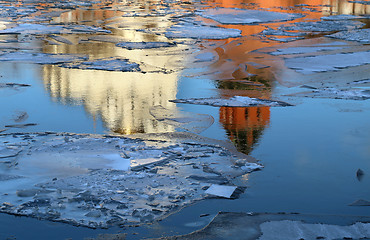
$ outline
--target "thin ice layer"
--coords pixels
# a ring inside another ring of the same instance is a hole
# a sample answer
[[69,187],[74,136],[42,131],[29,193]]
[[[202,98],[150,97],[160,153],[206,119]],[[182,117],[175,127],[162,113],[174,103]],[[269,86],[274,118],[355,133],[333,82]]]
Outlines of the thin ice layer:
[[370,99],[370,90],[360,89],[342,89],[330,88],[327,88],[323,89],[316,89],[310,92],[306,92],[294,94],[296,96],[312,97],[323,98],[344,99],[351,100],[365,100]]
[[0,54],[0,61],[22,62],[30,63],[47,64],[51,64],[70,63],[70,62],[86,60],[88,58],[87,56],[68,54],[53,54],[41,53],[19,52],[10,52],[8,53]]
[[235,96],[233,97],[228,99],[218,98],[198,98],[182,99],[170,100],[171,102],[180,103],[196,104],[203,105],[208,105],[218,107],[246,107],[263,106],[278,107],[293,106],[290,104],[285,102],[279,101],[269,100],[263,99],[253,98],[242,96]]
[[130,50],[135,49],[144,49],[159,48],[176,46],[176,44],[175,43],[167,42],[119,42],[121,43],[117,43],[116,46],[119,47],[125,48]]
[[235,8],[209,8],[200,13],[201,16],[207,18],[211,19],[223,24],[250,24],[271,22],[282,21],[286,21],[301,17],[301,14],[293,14],[276,12],[256,10],[241,9]]
[[177,24],[168,29],[165,35],[168,38],[182,38],[205,39],[223,39],[241,37],[241,30],[235,29],[229,29],[217,27],[208,26],[191,24]]
[[37,35],[52,34],[62,34],[83,33],[87,34],[94,33],[111,33],[111,31],[98,27],[82,25],[51,25],[31,23],[24,23],[11,28],[0,30],[0,34],[33,34]]
[[346,68],[358,66],[365,65],[370,63],[370,51],[366,51],[364,52],[344,53],[325,55],[291,58],[285,59],[285,65],[289,68],[293,69],[298,72],[305,74],[311,74],[319,72],[338,71],[343,68]]
[[128,59],[116,58],[117,57],[112,57],[110,58],[98,59],[93,61],[89,61],[77,63],[65,64],[61,65],[62,67],[78,69],[96,70],[115,71],[129,72],[140,71],[140,69],[139,64],[130,62]]
[[315,32],[322,32],[343,31],[357,29],[362,27],[366,24],[359,21],[352,21],[348,20],[346,21],[327,21],[305,22],[299,22],[292,24],[284,25],[278,28],[281,30],[286,31],[294,31]]
[[207,114],[199,114],[187,112],[179,111],[174,112],[165,108],[161,106],[155,106],[150,109],[150,114],[157,120],[168,124],[177,127],[196,133],[200,133],[209,128],[214,122],[213,117]]

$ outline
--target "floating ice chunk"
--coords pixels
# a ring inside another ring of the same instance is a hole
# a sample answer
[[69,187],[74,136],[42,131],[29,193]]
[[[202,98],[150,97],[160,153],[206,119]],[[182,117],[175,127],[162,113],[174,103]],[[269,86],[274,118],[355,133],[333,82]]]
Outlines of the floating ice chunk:
[[370,51],[364,51],[366,52],[343,53],[327,55],[323,55],[304,57],[291,58],[285,59],[285,65],[289,68],[293,69],[298,72],[305,74],[311,74],[319,72],[335,71],[339,71],[340,69],[345,68],[359,66],[363,65],[370,64]]
[[92,61],[81,62],[79,63],[63,64],[61,65],[62,67],[78,69],[100,70],[111,71],[133,72],[140,71],[140,69],[139,64],[130,62],[129,61],[128,59],[117,58],[115,57],[110,57],[112,58],[99,59]]
[[125,48],[130,50],[135,49],[148,49],[155,48],[172,47],[177,45],[175,43],[167,42],[119,42],[121,43],[117,43],[116,46],[119,47]]
[[150,109],[150,114],[157,120],[177,127],[182,128],[191,132],[198,133],[202,132],[210,127],[214,122],[213,117],[207,114],[199,114],[187,112],[172,111],[161,106],[155,106]]
[[279,37],[281,38],[275,37],[269,37],[271,38],[267,38],[270,40],[282,42],[289,42],[298,40],[305,39],[302,37]]
[[360,199],[358,200],[357,200],[354,202],[348,205],[353,206],[370,206],[370,201],[361,199]]
[[69,54],[53,54],[41,53],[19,52],[12,52],[8,53],[0,54],[0,61],[22,62],[30,63],[47,64],[56,64],[70,62],[78,61],[82,60],[86,60],[87,58],[86,56]]
[[289,36],[294,37],[303,36],[306,34],[299,32],[290,32],[281,30],[277,30],[269,28],[270,29],[266,29],[261,32],[261,34],[265,35],[269,35],[284,36]]
[[312,97],[331,98],[339,99],[358,100],[365,100],[370,99],[370,90],[354,89],[347,90],[343,90],[332,88],[328,88],[324,89],[318,89],[308,93],[299,93],[296,95],[301,95],[307,97]]
[[276,49],[276,50],[277,51],[269,53],[272,55],[279,55],[298,54],[311,53],[323,51],[329,51],[334,50],[343,49],[343,47],[322,46],[311,46],[309,47],[293,47],[280,49]]
[[241,170],[242,169],[248,172],[252,172],[253,171],[262,169],[264,167],[261,165],[256,163],[252,163],[247,162],[244,166],[241,166]]
[[241,30],[235,29],[231,29],[209,26],[198,25],[192,24],[177,24],[168,29],[168,31],[164,34],[168,38],[182,38],[205,39],[223,39],[241,37]]
[[319,236],[323,239],[343,239],[347,238],[352,239],[359,239],[366,238],[370,237],[370,223],[362,223],[358,222],[354,224],[347,226],[334,225],[324,224],[314,224],[306,223],[299,221],[284,220],[282,221],[271,221],[265,222],[260,225],[260,228],[262,232],[262,236],[258,240],[276,239],[276,234],[279,233],[279,239],[289,240],[294,239],[318,239]]
[[236,186],[231,186],[221,185],[213,184],[204,192],[207,194],[208,194],[220,197],[228,198],[232,197],[231,196],[237,188]]
[[343,31],[355,29],[363,27],[366,24],[359,21],[351,21],[347,20],[349,21],[328,21],[306,22],[299,22],[292,24],[284,25],[280,27],[281,30],[286,31],[296,31],[315,32],[324,32],[339,31]]
[[329,35],[325,35],[328,37],[340,39],[350,41],[357,41],[362,43],[366,43],[366,44],[370,43],[370,29],[366,28],[368,29],[361,29],[348,31],[344,31],[336,33]]
[[250,24],[271,22],[280,21],[286,21],[301,17],[303,16],[299,14],[294,14],[275,12],[256,10],[252,10],[233,8],[209,8],[200,13],[201,16],[207,18],[214,20],[223,24]]
[[228,99],[218,98],[200,98],[182,99],[170,100],[171,102],[180,103],[196,104],[203,105],[209,105],[217,107],[242,107],[261,106],[265,106],[276,107],[280,106],[282,107],[289,106],[293,106],[290,104],[285,102],[263,99],[253,98],[242,96],[235,96],[233,97]]
[[18,26],[2,30],[0,30],[0,34],[33,34],[38,35],[38,34],[42,35],[47,34],[59,34],[63,33],[67,34],[76,33],[84,33],[88,34],[93,33],[111,33],[111,31],[98,27],[82,25],[52,25],[29,23],[22,23],[24,24],[19,24]]
[[364,17],[353,15],[346,15],[342,14],[340,15],[334,15],[321,17],[322,20],[332,20],[336,21],[339,20],[343,20],[360,19]]

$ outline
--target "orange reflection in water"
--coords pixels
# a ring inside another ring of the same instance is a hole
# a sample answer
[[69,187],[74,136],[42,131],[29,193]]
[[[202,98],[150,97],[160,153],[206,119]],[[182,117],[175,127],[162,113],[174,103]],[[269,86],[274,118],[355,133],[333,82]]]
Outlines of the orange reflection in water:
[[[274,78],[269,69],[255,69],[249,65],[246,71],[242,69],[249,61],[266,65],[270,65],[272,61],[282,61],[276,60],[266,59],[254,51],[266,47],[273,47],[282,43],[275,41],[262,41],[253,35],[258,34],[268,27],[275,28],[288,22],[281,22],[279,23],[269,23],[257,25],[218,25],[225,28],[232,28],[242,30],[242,35],[246,38],[238,39],[227,39],[222,47],[215,49],[220,60],[212,66],[215,69],[223,69],[214,79],[226,79],[230,78],[227,83],[219,84],[218,91],[222,97],[227,98],[236,95],[269,99],[271,94]],[[277,12],[301,13],[302,9],[291,7],[299,5],[306,7],[313,7],[316,11],[312,12],[308,11],[302,13],[306,16],[289,22],[290,23],[297,22],[307,19],[318,19],[323,16],[337,14],[350,14],[359,15],[368,13],[370,6],[356,3],[350,3],[346,0],[243,0],[212,0],[208,2],[214,4],[218,7],[229,8],[262,8]],[[248,153],[252,150],[253,146],[261,135],[265,127],[269,125],[270,121],[270,111],[269,107],[258,107],[242,108],[220,107],[220,121],[227,133],[230,139],[237,147],[241,151]],[[238,89],[234,87],[230,88],[225,87],[229,82],[238,81],[245,79],[252,80],[245,77],[247,71],[249,73],[257,74],[264,82],[257,82],[265,85],[265,88]],[[275,62],[274,65],[278,66],[284,63]]]
[[249,154],[253,146],[261,135],[265,127],[269,125],[270,119],[270,107],[251,107],[247,108],[235,107],[220,107],[220,121],[225,129],[230,139],[237,147],[241,151],[247,154]]

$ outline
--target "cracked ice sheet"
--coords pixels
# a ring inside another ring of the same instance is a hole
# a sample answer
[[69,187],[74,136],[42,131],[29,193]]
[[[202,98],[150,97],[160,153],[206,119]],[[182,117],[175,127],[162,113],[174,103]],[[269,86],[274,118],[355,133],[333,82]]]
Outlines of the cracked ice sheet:
[[62,64],[61,67],[77,69],[96,70],[114,71],[131,72],[135,72],[140,71],[140,67],[139,64],[130,62],[128,59],[126,59],[111,57],[112,58],[98,59],[96,60],[77,63],[72,63]]
[[233,8],[211,8],[205,10],[199,14],[200,16],[211,19],[223,24],[251,24],[272,22],[281,21],[286,21],[295,19],[304,16],[300,14],[294,14],[275,12],[256,10],[252,10]]
[[286,31],[293,31],[314,32],[322,32],[343,31],[357,29],[362,27],[366,24],[359,21],[352,21],[348,20],[346,21],[342,20],[344,21],[327,21],[305,22],[299,22],[292,24],[286,24],[280,27],[279,26],[279,30]]
[[7,162],[0,163],[0,179],[2,183],[0,187],[0,212],[33,217],[94,228],[107,227],[124,224],[150,222],[164,217],[173,211],[206,197],[205,188],[211,186],[213,181],[221,181],[230,185],[235,177],[243,175],[261,167],[260,165],[235,157],[233,153],[221,147],[209,144],[191,143],[177,143],[170,141],[148,141],[111,136],[41,133],[15,134],[0,135],[0,148],[21,151],[17,156],[7,158]]
[[22,62],[30,63],[47,64],[56,64],[70,62],[85,60],[89,57],[86,56],[69,54],[53,54],[41,53],[19,52],[8,52],[10,53],[6,53],[0,54],[0,61]]
[[242,96],[235,96],[228,99],[218,98],[198,98],[182,99],[170,100],[171,102],[178,103],[186,103],[191,104],[208,105],[218,107],[247,107],[264,106],[277,107],[294,106],[290,104],[285,102],[263,99],[253,98]]
[[302,57],[293,58],[285,59],[285,65],[289,68],[293,69],[297,72],[305,74],[311,74],[319,72],[338,71],[344,68],[348,68],[352,67],[365,65],[370,64],[370,51],[366,51],[364,52],[344,53],[325,55]]
[[358,29],[360,30],[343,31],[329,35],[327,35],[327,37],[340,39],[348,41],[356,41],[361,43],[368,44],[370,43],[370,29]]
[[200,25],[190,24],[177,24],[168,29],[165,35],[168,38],[182,38],[205,39],[221,39],[234,38],[241,37],[241,30],[235,29],[230,29],[218,27]]

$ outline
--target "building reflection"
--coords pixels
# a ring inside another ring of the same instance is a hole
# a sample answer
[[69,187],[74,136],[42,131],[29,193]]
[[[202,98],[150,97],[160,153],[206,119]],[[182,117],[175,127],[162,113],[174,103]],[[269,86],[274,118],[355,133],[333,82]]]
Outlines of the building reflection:
[[[177,73],[166,73],[155,71],[146,73],[136,72],[123,73],[119,72],[72,69],[63,68],[52,65],[45,65],[43,69],[43,76],[44,86],[50,94],[53,100],[70,105],[83,105],[87,113],[96,121],[102,121],[105,127],[111,132],[124,134],[163,132],[174,131],[174,127],[157,121],[148,113],[151,106],[160,105],[172,111],[176,111],[176,105],[167,101],[176,98],[177,88]],[[116,56],[127,58],[131,61],[148,63],[154,69],[162,69],[171,65],[172,55],[164,56],[150,50],[128,50],[116,47],[112,42],[91,41],[85,36],[74,36],[67,35],[62,36],[77,44],[45,45],[44,51],[50,53],[65,53],[89,55],[90,59]],[[107,10],[100,10],[98,5],[95,10],[75,10],[64,13],[54,21],[58,22],[79,22],[92,23],[114,17],[121,16],[122,12]],[[135,31],[122,31],[116,30],[114,36],[137,41],[159,41],[164,39],[156,39],[155,35],[142,34]],[[155,19],[151,26],[156,26]]]
[[[274,77],[268,69],[258,69],[248,66],[245,73],[239,69],[249,62],[253,62],[270,66],[272,61],[257,54],[255,50],[280,44],[279,42],[273,41],[262,41],[251,36],[264,30],[267,25],[274,28],[280,23],[271,23],[273,24],[253,25],[221,25],[222,27],[231,28],[236,28],[242,30],[242,34],[248,38],[247,42],[233,39],[228,39],[223,47],[214,50],[218,55],[219,61],[213,65],[214,69],[223,69],[221,73],[213,79],[231,79],[226,81],[220,81],[217,85],[218,91],[222,97],[226,98],[236,95],[269,99],[272,94]],[[270,124],[270,107],[264,107],[237,108],[227,107],[221,107],[219,113],[220,117],[220,121],[230,139],[240,151],[249,154],[258,141],[264,130]],[[208,2],[216,3],[218,7],[232,8],[235,7],[245,8],[254,7],[266,8],[276,11],[284,12],[288,9],[292,12],[299,12],[302,10],[296,9],[292,9],[293,6],[307,4],[307,6],[315,6],[317,12],[305,12],[307,19],[317,19],[325,15],[342,14],[350,14],[359,15],[368,14],[370,5],[351,3],[345,0],[236,0],[212,0]],[[265,86],[263,87],[242,84],[243,80],[248,80]],[[255,74],[259,77],[246,77],[246,72]],[[277,63],[275,58],[274,66],[278,66],[284,63]],[[300,19],[291,22],[302,21]]]

